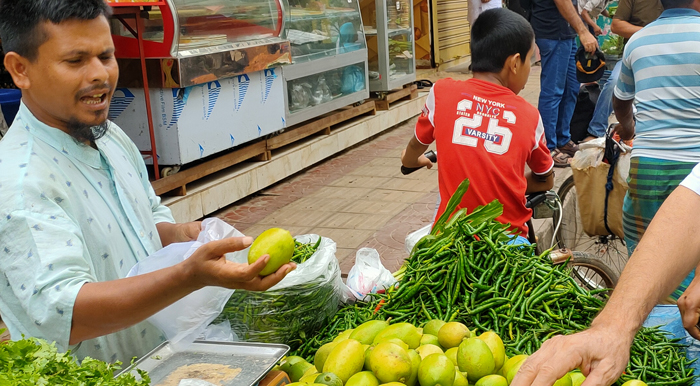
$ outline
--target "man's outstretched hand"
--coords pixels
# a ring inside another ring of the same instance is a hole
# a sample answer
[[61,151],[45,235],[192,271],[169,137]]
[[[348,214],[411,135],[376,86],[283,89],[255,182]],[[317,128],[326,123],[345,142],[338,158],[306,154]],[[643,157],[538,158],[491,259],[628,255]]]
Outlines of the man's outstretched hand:
[[629,359],[629,348],[632,344],[620,332],[610,329],[592,327],[588,330],[568,336],[556,336],[544,343],[540,349],[525,361],[510,386],[551,386],[560,378],[570,371],[579,368],[587,378],[581,386],[608,386],[614,383],[624,371]]
[[182,263],[185,271],[185,276],[194,287],[201,288],[207,286],[218,286],[233,289],[240,289],[256,291],[265,291],[281,281],[285,276],[296,268],[296,263],[283,264],[276,272],[264,277],[259,275],[269,260],[269,256],[265,255],[252,264],[239,264],[226,260],[224,254],[242,250],[251,245],[254,240],[250,237],[233,237],[210,242],[201,246],[186,260]]

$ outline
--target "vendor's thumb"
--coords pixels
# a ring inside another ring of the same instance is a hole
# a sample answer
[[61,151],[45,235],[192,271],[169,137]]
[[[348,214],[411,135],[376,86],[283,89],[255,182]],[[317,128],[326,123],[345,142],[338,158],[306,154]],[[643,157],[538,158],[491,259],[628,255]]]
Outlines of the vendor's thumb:
[[253,237],[230,237],[220,240],[212,241],[203,245],[200,247],[207,256],[212,257],[220,257],[228,253],[239,251],[244,249],[251,245],[253,241]]

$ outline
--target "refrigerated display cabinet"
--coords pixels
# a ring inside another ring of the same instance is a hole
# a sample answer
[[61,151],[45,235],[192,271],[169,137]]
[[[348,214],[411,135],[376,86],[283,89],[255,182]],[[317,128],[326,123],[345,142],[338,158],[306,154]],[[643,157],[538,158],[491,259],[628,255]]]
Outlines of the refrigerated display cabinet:
[[[139,4],[139,8],[113,4],[114,12],[111,24],[121,76],[110,107],[109,118],[121,127],[143,152],[152,156],[145,161],[171,166],[178,166],[193,162],[282,130],[285,126],[284,88],[280,65],[291,63],[290,43],[283,36],[286,12],[284,0],[165,0],[153,5]],[[141,61],[144,57],[147,78],[141,75]]]
[[[161,5],[144,8],[140,15],[144,23],[143,46],[149,73],[149,83],[156,87],[186,87],[255,72],[285,64],[291,63],[289,42],[281,36],[285,28],[286,4],[284,0],[168,0]],[[128,66],[138,64],[133,62],[139,57],[138,43],[133,33],[135,21],[115,15],[116,20],[112,20],[113,37],[122,69],[123,83],[134,85],[129,75],[137,71],[128,71]]]
[[406,0],[363,0],[362,5],[362,13],[366,22],[364,33],[367,39],[369,65],[370,91],[377,92],[384,92],[402,88],[405,85],[412,83],[416,78],[416,70],[413,7],[412,1]]
[[319,1],[297,0],[289,0],[283,37],[289,40],[291,46],[292,64],[282,67],[285,87],[286,124],[290,126],[316,117],[337,109],[363,101],[369,97],[369,90],[366,45],[358,0],[325,0]]

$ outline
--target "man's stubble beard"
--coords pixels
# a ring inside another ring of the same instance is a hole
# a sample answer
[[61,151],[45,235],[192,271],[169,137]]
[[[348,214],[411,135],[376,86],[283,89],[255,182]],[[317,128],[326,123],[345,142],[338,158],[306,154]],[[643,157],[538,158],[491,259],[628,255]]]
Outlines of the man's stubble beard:
[[84,123],[73,117],[67,122],[68,133],[78,142],[91,144],[98,139],[102,138],[106,134],[109,129],[109,125],[107,119],[98,125],[89,125]]

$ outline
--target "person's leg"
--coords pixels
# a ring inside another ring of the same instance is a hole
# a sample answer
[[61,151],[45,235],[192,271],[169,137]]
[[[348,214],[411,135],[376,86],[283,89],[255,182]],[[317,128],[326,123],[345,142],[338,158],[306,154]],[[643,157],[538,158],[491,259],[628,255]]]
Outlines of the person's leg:
[[595,108],[592,119],[589,125],[588,132],[590,135],[599,138],[605,135],[608,125],[610,115],[613,113],[613,108],[612,101],[615,87],[619,78],[622,62],[618,61],[612,71],[610,76],[602,89]]
[[468,6],[468,20],[471,28],[481,12],[481,0],[468,0],[467,4]]
[[564,40],[560,41],[562,55],[565,61],[565,66],[562,73],[565,77],[565,83],[558,111],[558,116],[556,130],[557,137],[556,141],[557,148],[563,148],[571,141],[570,128],[571,121],[576,105],[578,93],[580,89],[580,84],[577,79],[576,72],[576,61],[575,56],[577,49],[576,43],[574,39]]
[[538,107],[543,123],[545,130],[545,136],[547,140],[547,145],[550,151],[555,150],[557,145],[557,136],[556,131],[559,107],[566,84],[566,74],[568,55],[568,51],[562,53],[560,41],[556,40],[542,39],[536,39],[536,43],[539,49],[541,58],[541,88]]

